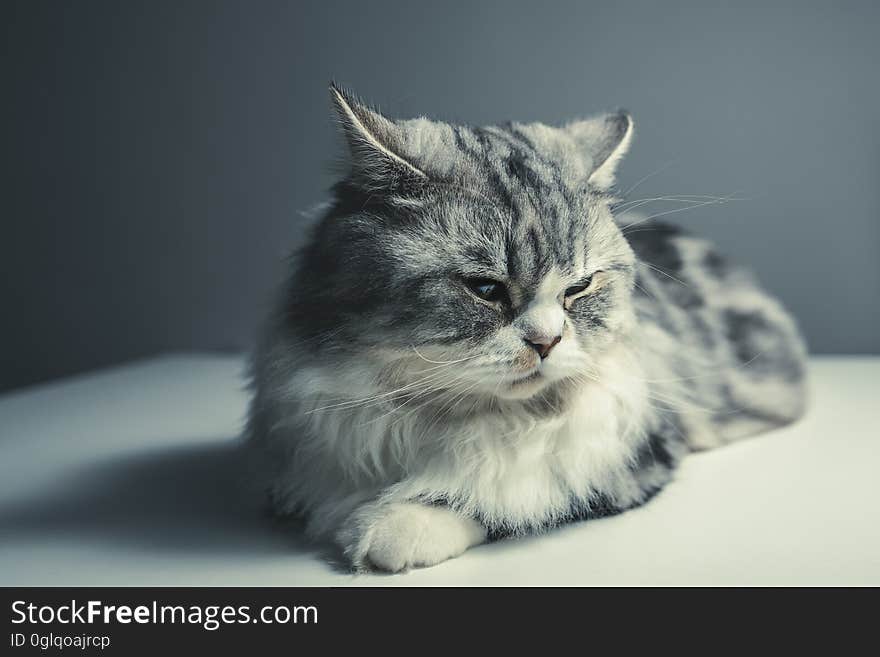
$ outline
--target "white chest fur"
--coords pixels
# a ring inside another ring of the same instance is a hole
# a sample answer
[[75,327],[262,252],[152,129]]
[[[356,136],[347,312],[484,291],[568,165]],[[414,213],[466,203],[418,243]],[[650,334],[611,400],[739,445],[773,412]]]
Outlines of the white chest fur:
[[441,499],[467,513],[513,530],[523,530],[543,526],[568,512],[574,499],[588,501],[596,490],[608,490],[622,481],[643,433],[644,390],[619,376],[603,380],[603,384],[586,383],[566,413],[537,420],[515,411],[476,418],[463,426],[444,428],[430,437],[436,448],[424,451],[422,458],[408,464],[408,477],[391,489],[389,498],[399,500],[418,498]]
[[[297,460],[297,471],[289,472],[286,483],[294,497],[308,506],[324,506],[334,497],[372,490],[387,502],[404,502],[418,499],[442,501],[467,514],[514,531],[539,528],[568,513],[574,500],[588,501],[596,491],[607,491],[627,480],[626,473],[644,432],[649,406],[644,374],[637,362],[621,349],[596,364],[596,382],[586,381],[561,413],[536,418],[516,402],[503,402],[500,412],[471,414],[465,421],[447,422],[432,415],[402,411],[390,412],[377,405],[339,405],[327,407],[327,399],[346,395],[341,389],[329,390],[331,382],[339,387],[340,379],[313,371],[301,371],[294,384],[300,387],[307,382],[324,393],[300,404],[296,416],[305,421],[304,431],[296,430],[302,458]],[[329,474],[315,481],[312,473],[323,470]]]

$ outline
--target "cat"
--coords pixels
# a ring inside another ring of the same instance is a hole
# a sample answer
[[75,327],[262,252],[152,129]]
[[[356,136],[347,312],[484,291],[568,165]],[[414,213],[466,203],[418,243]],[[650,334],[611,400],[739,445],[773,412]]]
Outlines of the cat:
[[805,344],[792,317],[743,269],[732,265],[707,242],[665,223],[615,216],[614,173],[632,141],[634,125],[629,113],[616,112],[556,127],[536,123],[473,127],[423,119],[390,120],[335,84],[329,91],[348,147],[347,168],[283,286],[252,359],[247,439],[265,459],[270,496],[279,512],[301,515],[309,536],[335,542],[354,569],[396,572],[436,564],[486,541],[543,531],[567,522],[612,515],[644,503],[669,482],[678,463],[690,451],[721,445],[795,421],[805,410]]

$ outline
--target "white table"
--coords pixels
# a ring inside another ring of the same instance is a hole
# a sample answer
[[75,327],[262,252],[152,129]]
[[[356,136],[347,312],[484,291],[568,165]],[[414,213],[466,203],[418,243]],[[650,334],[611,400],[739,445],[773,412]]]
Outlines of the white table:
[[880,584],[880,357],[824,357],[812,359],[813,403],[808,417],[797,425],[716,451],[688,457],[674,483],[645,507],[613,518],[570,526],[543,537],[485,545],[443,565],[396,576],[350,574],[322,557],[326,552],[306,544],[295,528],[275,525],[261,513],[261,495],[243,484],[235,443],[246,405],[241,358],[193,354],[157,358],[0,396],[0,585],[542,585]]

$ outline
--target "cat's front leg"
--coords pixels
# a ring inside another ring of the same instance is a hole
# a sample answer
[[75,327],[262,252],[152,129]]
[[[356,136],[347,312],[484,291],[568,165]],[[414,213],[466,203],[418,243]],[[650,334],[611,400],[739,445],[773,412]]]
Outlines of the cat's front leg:
[[376,569],[391,572],[401,572],[413,567],[431,566],[459,555],[469,548],[487,541],[487,529],[477,521],[459,514],[444,506],[430,506],[413,502],[399,503],[382,503],[366,505],[354,512],[338,535],[338,540],[355,567],[362,570]]

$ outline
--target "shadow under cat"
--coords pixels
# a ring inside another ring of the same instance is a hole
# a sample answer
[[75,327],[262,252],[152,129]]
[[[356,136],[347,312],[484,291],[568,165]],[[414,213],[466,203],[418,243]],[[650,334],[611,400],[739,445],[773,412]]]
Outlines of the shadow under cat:
[[268,512],[262,491],[247,483],[242,475],[244,458],[240,445],[232,439],[216,443],[192,445],[111,460],[87,466],[64,477],[40,494],[0,505],[0,540],[6,541],[37,536],[59,540],[96,541],[148,550],[165,550],[197,553],[267,555],[311,553],[338,568],[334,555],[326,553],[306,540],[298,522],[273,518]]

